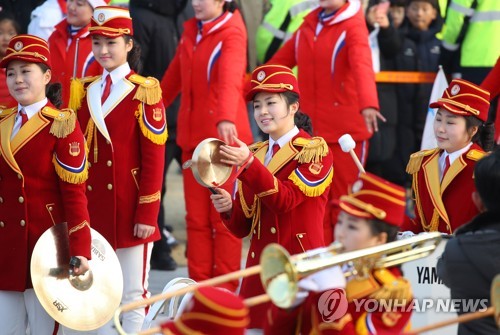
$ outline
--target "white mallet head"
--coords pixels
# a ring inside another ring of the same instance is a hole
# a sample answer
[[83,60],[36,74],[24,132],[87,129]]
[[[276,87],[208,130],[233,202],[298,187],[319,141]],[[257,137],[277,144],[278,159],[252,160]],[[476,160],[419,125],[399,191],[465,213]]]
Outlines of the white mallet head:
[[356,144],[351,135],[349,134],[345,134],[339,138],[338,141],[338,142],[341,147],[342,151],[347,153],[355,148]]

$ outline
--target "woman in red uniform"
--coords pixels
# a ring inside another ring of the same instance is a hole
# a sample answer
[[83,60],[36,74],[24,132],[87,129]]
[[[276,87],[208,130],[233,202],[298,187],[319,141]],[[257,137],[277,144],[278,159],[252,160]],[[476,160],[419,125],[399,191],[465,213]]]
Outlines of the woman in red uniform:
[[[20,29],[19,24],[15,21],[14,17],[9,14],[3,13],[5,12],[0,12],[0,61],[6,54],[8,45],[11,38],[15,36],[20,33]],[[4,108],[16,106],[17,102],[9,93],[7,85],[4,85],[6,78],[5,68],[0,69],[0,83],[3,83],[0,86],[0,108]]]
[[[123,271],[124,285],[122,303],[144,299],[149,295],[148,288],[149,263],[153,241],[160,238],[157,222],[163,177],[164,145],[167,137],[165,113],[158,80],[137,75],[131,68],[135,68],[138,58],[137,47],[132,38],[133,34],[132,23],[128,10],[117,7],[96,7],[89,30],[93,43],[92,48],[96,59],[104,69],[102,77],[83,79],[86,85],[86,96],[77,115],[85,132],[89,153],[89,179],[87,183],[87,195],[93,227],[103,235],[116,250]],[[145,315],[145,308],[124,313],[122,324],[126,332],[131,333],[140,331]]]
[[[295,76],[289,68],[279,65],[265,65],[255,69],[252,74],[251,89],[246,99],[253,102],[255,119],[261,130],[269,136],[269,140],[252,145],[250,149],[242,142],[235,138],[237,147],[224,146],[221,153],[226,163],[245,168],[239,176],[238,192],[233,202],[230,193],[220,189],[219,193],[211,196],[214,206],[221,215],[227,228],[238,238],[252,236],[246,267],[250,267],[259,264],[260,255],[264,247],[270,243],[280,243],[292,254],[300,253],[313,248],[324,246],[323,231],[322,225],[328,191],[333,175],[332,157],[325,141],[319,137],[310,137],[310,119],[299,111],[299,90]],[[240,294],[246,298],[265,293],[258,275],[243,279]],[[268,304],[261,304],[251,309],[251,319],[250,328],[263,328],[264,316]]]
[[412,155],[406,171],[413,176],[412,186],[416,203],[416,218],[413,222],[409,222],[402,228],[416,233],[424,231],[438,231],[451,234],[460,226],[466,223],[479,213],[472,200],[472,194],[475,190],[473,175],[475,164],[484,154],[484,150],[488,151],[492,149],[493,143],[493,130],[491,125],[484,126],[488,116],[489,102],[489,93],[478,86],[465,80],[456,79],[452,81],[439,100],[430,104],[430,108],[439,108],[434,121],[434,133],[437,139],[438,147],[434,149],[421,151]]
[[[245,76],[247,35],[243,20],[234,3],[222,0],[196,0],[192,2],[196,17],[184,23],[184,31],[175,56],[162,79],[162,87],[164,103],[168,107],[180,92],[181,100],[177,124],[177,144],[182,148],[182,161],[191,160],[195,147],[203,140],[210,137],[219,138],[229,144],[235,135],[247,143],[251,143],[252,139],[243,94],[243,80]],[[217,213],[211,205],[208,190],[197,183],[190,169],[183,171],[183,178],[186,209],[188,274],[196,282],[238,270],[241,263],[241,241],[232,236],[223,225]],[[235,290],[237,286],[236,281],[225,285],[227,289]]]
[[[35,295],[30,278],[30,260],[36,242],[45,231],[56,224],[67,222],[69,231],[70,255],[79,257],[82,262],[76,273],[86,273],[90,256],[90,240],[89,217],[84,183],[87,178],[87,163],[84,137],[72,110],[59,110],[47,99],[46,90],[51,78],[50,52],[46,41],[31,35],[19,35],[11,39],[5,56],[0,63],[0,68],[6,68],[7,84],[10,93],[16,100],[18,106],[0,111],[0,243],[3,251],[0,260],[0,318],[1,332],[7,334],[26,334],[27,326],[37,334],[48,335],[56,333],[58,325],[43,309]],[[56,101],[60,97],[49,95],[49,99]]]
[[[287,310],[272,306],[267,317],[266,334],[298,334],[340,334],[353,335],[370,334],[399,335],[408,327],[412,309],[412,295],[410,283],[401,275],[399,268],[393,268],[373,270],[368,273],[366,278],[347,278],[346,290],[334,288],[342,288],[344,284],[340,278],[320,276],[321,272],[315,274],[319,287],[330,285],[331,289],[311,290],[305,301],[297,307]],[[344,253],[384,244],[396,240],[397,234],[403,221],[405,209],[405,192],[403,188],[374,175],[362,173],[352,186],[352,192],[340,198],[341,211],[335,229],[335,239],[342,244]],[[299,282],[299,287],[306,287],[307,277]],[[374,308],[374,306],[391,306],[395,308]]]
[[55,30],[51,35],[48,40],[51,52],[53,67],[53,82],[59,82],[62,84],[63,106],[68,106],[70,94],[70,84],[71,78],[79,78],[98,75],[102,72],[102,68],[96,60],[92,52],[92,42],[89,36],[88,31],[94,8],[98,6],[104,6],[110,1],[100,0],[67,0],[67,17],[55,26]]
[[271,59],[268,63],[285,65],[291,68],[297,65],[299,85],[302,94],[301,107],[305,114],[309,115],[313,123],[315,134],[324,138],[331,150],[335,164],[335,181],[330,189],[329,200],[325,215],[325,242],[330,243],[333,239],[333,227],[337,221],[339,197],[347,192],[348,186],[356,180],[359,172],[352,159],[341,150],[337,140],[348,132],[356,142],[355,152],[364,164],[366,158],[368,141],[372,132],[378,130],[377,119],[385,120],[378,111],[379,107],[368,39],[368,33],[360,1],[334,0],[320,0],[318,8],[306,16],[303,23],[293,36]]

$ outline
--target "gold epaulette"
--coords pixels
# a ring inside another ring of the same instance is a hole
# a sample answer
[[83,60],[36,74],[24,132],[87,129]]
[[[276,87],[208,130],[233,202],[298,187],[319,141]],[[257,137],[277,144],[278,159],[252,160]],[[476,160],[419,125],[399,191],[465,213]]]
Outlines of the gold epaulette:
[[72,78],[70,84],[70,98],[68,103],[68,107],[76,112],[81,106],[81,102],[85,96],[85,85],[90,83],[100,78],[100,76],[88,76],[90,77],[76,78]]
[[328,146],[325,140],[321,137],[306,138],[298,137],[293,141],[293,145],[302,147],[301,151],[293,158],[300,163],[309,163],[313,162],[315,163],[320,162],[322,158],[328,154]]
[[418,172],[420,170],[422,162],[424,157],[428,156],[440,149],[438,148],[434,148],[436,149],[424,150],[420,151],[412,154],[406,168],[406,173],[411,174]]
[[0,106],[0,120],[8,116],[17,111],[17,105],[16,107],[8,108],[4,107],[6,106]]
[[249,150],[253,153],[254,153],[263,146],[267,144],[269,142],[267,141],[260,141],[262,142],[257,142],[250,145],[249,146]]
[[137,74],[133,74],[127,79],[135,84],[138,84],[139,86],[134,97],[134,99],[138,100],[149,105],[155,104],[159,102],[162,98],[162,93],[159,81],[153,77],[144,77]]
[[477,161],[484,157],[487,153],[481,150],[473,149],[469,151],[466,156],[467,158],[472,160]]
[[58,138],[64,138],[73,132],[75,128],[76,122],[76,115],[74,111],[70,109],[66,109],[60,110],[47,106],[40,110],[42,114],[46,116],[54,119],[54,121],[49,132]]
[[408,280],[402,277],[397,277],[388,270],[385,269],[374,270],[373,275],[375,278],[381,285],[380,289],[371,294],[370,297],[379,300],[387,300],[410,301],[413,297],[411,286]]

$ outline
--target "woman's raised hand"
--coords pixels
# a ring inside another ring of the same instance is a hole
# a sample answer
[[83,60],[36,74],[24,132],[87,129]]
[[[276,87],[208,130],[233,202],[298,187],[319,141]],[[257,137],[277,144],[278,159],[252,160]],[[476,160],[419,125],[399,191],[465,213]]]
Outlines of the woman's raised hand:
[[231,165],[236,166],[241,166],[248,162],[248,160],[253,158],[249,149],[247,145],[235,136],[233,136],[232,139],[233,146],[228,145],[224,145],[220,147],[220,151],[222,156],[221,162]]

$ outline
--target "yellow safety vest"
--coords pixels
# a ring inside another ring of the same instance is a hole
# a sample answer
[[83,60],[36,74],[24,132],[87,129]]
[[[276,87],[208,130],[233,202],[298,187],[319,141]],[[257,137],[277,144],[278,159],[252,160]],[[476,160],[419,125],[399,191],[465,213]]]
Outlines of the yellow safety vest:
[[[453,51],[460,49],[460,65],[464,67],[493,67],[500,54],[500,44],[498,41],[500,34],[500,0],[452,0],[448,8],[443,35],[443,47],[448,50]],[[461,44],[459,40],[466,18],[469,22],[465,36]]]
[[[302,23],[304,16],[308,14],[312,9],[318,6],[318,0],[269,0],[271,8],[265,15],[262,23],[257,30],[256,37],[257,58],[259,63],[264,63],[266,59],[266,55],[271,44],[276,39],[281,41],[280,46],[289,39]],[[286,19],[288,23],[285,30],[281,30]]]

